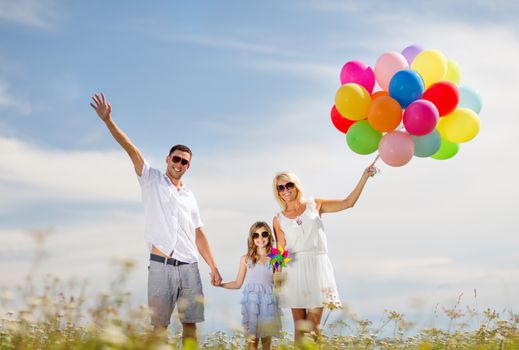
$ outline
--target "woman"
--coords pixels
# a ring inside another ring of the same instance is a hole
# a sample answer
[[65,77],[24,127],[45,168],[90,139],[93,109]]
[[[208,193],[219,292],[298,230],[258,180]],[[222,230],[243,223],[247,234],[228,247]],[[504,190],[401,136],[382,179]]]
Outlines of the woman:
[[338,212],[353,207],[357,201],[368,179],[376,173],[376,169],[372,163],[363,173],[357,185],[351,193],[343,200],[331,200],[313,199],[305,200],[300,182],[296,175],[290,172],[279,172],[274,178],[273,184],[275,197],[282,210],[273,218],[273,225],[276,238],[279,245],[288,250],[293,260],[283,269],[286,274],[286,278],[280,291],[280,306],[284,308],[291,308],[294,322],[295,336],[295,342],[299,344],[306,330],[318,334],[324,306],[331,307],[340,307],[340,301],[338,295],[333,269],[327,254],[327,244],[321,216],[324,213]]

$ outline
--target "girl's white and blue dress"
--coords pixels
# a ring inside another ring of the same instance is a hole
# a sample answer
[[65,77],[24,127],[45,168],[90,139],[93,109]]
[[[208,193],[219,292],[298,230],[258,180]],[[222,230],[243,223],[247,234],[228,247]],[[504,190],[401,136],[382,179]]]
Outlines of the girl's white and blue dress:
[[327,253],[327,241],[322,221],[316,208],[315,200],[311,199],[306,203],[306,209],[300,216],[294,219],[289,218],[281,213],[276,214],[286,241],[286,248],[289,252],[289,256],[294,260],[288,262],[283,270],[286,274],[286,279],[279,293],[279,300],[281,308],[314,308],[323,307],[334,308],[341,307],[332,265]]
[[247,271],[245,285],[243,291],[243,297],[241,301],[242,324],[247,334],[259,338],[271,336],[279,336],[281,328],[281,314],[276,296],[273,292],[273,268],[268,263],[262,264],[260,263],[252,264],[249,258],[247,262]]

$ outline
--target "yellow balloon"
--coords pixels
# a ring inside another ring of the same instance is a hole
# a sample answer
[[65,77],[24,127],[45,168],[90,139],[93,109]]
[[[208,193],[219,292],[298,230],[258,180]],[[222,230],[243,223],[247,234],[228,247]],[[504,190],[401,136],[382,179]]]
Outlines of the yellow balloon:
[[447,59],[447,71],[444,80],[454,83],[454,84],[459,85],[459,84],[461,80],[461,73],[460,68],[457,62],[451,59]]
[[443,80],[444,77],[447,71],[447,61],[444,55],[440,52],[436,50],[424,50],[417,55],[411,64],[411,68],[421,75],[424,81],[425,89],[431,85],[436,82]]
[[361,85],[354,83],[347,83],[339,88],[336,94],[335,103],[337,109],[341,115],[350,120],[355,120],[355,121],[364,119],[367,115],[371,102],[371,97],[368,91]]
[[443,138],[451,142],[458,143],[462,143],[470,141],[479,133],[480,127],[480,120],[477,114],[473,111],[467,108],[460,108],[446,116],[441,118],[437,126],[437,129],[441,136]]

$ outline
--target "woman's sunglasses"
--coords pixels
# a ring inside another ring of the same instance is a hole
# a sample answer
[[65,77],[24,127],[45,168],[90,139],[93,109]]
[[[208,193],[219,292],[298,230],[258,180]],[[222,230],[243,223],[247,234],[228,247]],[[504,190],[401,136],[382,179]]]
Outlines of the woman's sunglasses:
[[182,165],[184,166],[189,164],[189,160],[182,158],[178,156],[172,156],[172,160],[174,164],[181,162]]
[[[266,231],[265,231],[261,233],[261,237],[266,238],[268,238],[270,235],[270,233]],[[255,239],[259,238],[260,236],[260,234],[256,232],[255,232],[252,234],[252,238]]]
[[277,188],[278,192],[283,192],[286,188],[286,190],[290,190],[295,188],[295,184],[292,182],[288,182],[284,185],[277,185]]

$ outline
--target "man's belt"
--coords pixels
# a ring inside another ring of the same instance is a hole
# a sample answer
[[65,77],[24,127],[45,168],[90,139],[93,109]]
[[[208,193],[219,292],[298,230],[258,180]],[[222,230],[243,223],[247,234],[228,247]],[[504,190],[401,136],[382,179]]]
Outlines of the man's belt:
[[166,263],[170,265],[177,266],[188,264],[190,263],[180,261],[173,258],[168,258],[154,254],[150,254],[150,260],[153,261],[162,263]]

